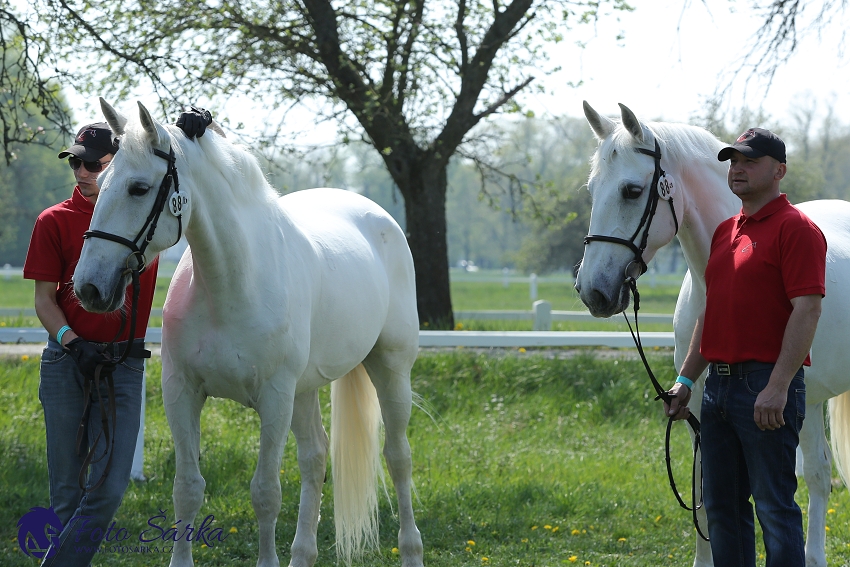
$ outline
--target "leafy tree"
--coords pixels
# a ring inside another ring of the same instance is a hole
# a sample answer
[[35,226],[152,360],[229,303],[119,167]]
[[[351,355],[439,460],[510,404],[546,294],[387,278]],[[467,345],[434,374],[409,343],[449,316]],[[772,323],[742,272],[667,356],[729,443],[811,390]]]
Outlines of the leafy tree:
[[63,142],[69,129],[67,105],[55,80],[41,74],[41,66],[46,61],[35,45],[37,36],[33,34],[28,25],[4,5],[0,4],[0,135],[0,146],[5,158],[0,164],[0,264],[23,265],[32,228],[39,213],[45,208],[67,198],[68,188],[73,180],[69,170],[56,159],[56,147]]
[[581,259],[584,247],[583,242],[589,224],[591,199],[585,187],[589,173],[589,160],[597,143],[584,118],[559,117],[555,119],[527,121],[520,124],[510,138],[511,144],[502,150],[501,155],[523,157],[522,163],[501,166],[501,171],[512,171],[517,177],[535,180],[535,189],[524,196],[520,217],[531,226],[531,233],[524,238],[520,249],[515,255],[517,268],[526,272],[545,273],[562,270],[571,270]]
[[[301,100],[324,100],[326,118],[338,120],[344,137],[362,138],[376,149],[404,200],[406,228],[417,271],[417,290],[420,320],[434,326],[453,327],[448,275],[446,211],[447,172],[451,157],[474,136],[473,128],[495,113],[520,110],[513,98],[533,81],[532,70],[545,73],[556,68],[545,60],[545,43],[561,41],[570,26],[594,21],[600,7],[600,0],[497,0],[487,3],[474,0],[144,0],[103,0],[92,6],[87,0],[37,0],[38,12],[56,32],[53,44],[71,51],[96,53],[103,65],[88,71],[89,88],[125,97],[146,77],[168,103],[243,92],[265,103],[270,116],[283,121],[287,108]],[[613,9],[629,9],[624,0],[607,0]]]
[[11,10],[8,4],[0,2],[0,97],[0,145],[7,165],[15,159],[14,148],[26,144],[53,146],[71,132],[69,111],[61,94],[56,77],[43,74],[43,69],[51,67],[52,55],[44,38],[32,30],[26,19]]

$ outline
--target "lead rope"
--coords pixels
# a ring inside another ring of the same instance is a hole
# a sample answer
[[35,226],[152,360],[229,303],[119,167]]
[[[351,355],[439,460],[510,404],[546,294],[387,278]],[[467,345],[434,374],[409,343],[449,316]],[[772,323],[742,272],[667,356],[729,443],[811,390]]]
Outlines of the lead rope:
[[[674,420],[672,416],[668,418],[665,436],[665,460],[670,487],[681,508],[691,511],[694,525],[699,536],[706,541],[710,540],[702,531],[699,524],[697,513],[703,506],[704,502],[701,490],[699,499],[697,503],[697,465],[701,442],[700,424],[696,416],[690,414],[687,420],[694,433],[692,475],[691,498],[692,506],[688,506],[683,500],[677,488],[672,470],[670,444],[671,431]],[[668,392],[663,389],[652,371],[644,352],[640,337],[638,318],[640,299],[635,278],[630,277],[626,280],[633,297],[635,326],[634,331],[624,310],[623,314],[643,364],[657,394],[654,400],[663,400],[669,404],[672,397]],[[703,479],[701,466],[700,469],[699,485],[701,488]]]
[[[106,365],[116,366],[124,362],[131,350],[135,336],[138,301],[140,293],[139,276],[146,267],[144,253],[154,234],[161,214],[167,200],[172,181],[174,182],[174,193],[179,196],[179,184],[176,165],[176,158],[173,150],[169,145],[169,153],[153,148],[154,154],[166,160],[168,164],[166,174],[161,182],[155,202],[142,228],[132,241],[123,237],[97,230],[87,230],[82,238],[101,238],[122,244],[130,248],[131,252],[127,258],[127,265],[121,276],[131,274],[133,281],[133,297],[131,307],[131,322],[127,347],[118,358],[105,360],[103,364],[98,364],[92,379],[87,379],[84,391],[86,402],[77,437],[77,454],[81,452],[82,441],[91,407],[90,397],[92,385],[97,393],[99,403],[103,408],[100,388],[101,372]],[[108,475],[111,466],[114,444],[114,433],[116,414],[113,377],[111,372],[106,372],[109,412],[112,416],[113,434],[110,434],[105,410],[101,412],[102,428],[85,458],[79,476],[80,487],[86,493],[93,491],[101,485]],[[102,460],[108,451],[109,457],[103,473],[95,485],[87,489],[84,485],[89,466]],[[101,456],[95,459],[95,450],[101,436],[105,437],[106,448]],[[119,337],[126,321],[126,315],[122,313],[122,323],[118,333],[103,351],[114,345],[115,339]],[[178,233],[177,242],[182,234],[182,215],[172,210],[178,221]],[[136,257],[136,267],[130,267],[130,259]],[[140,247],[136,243],[145,235]]]
[[[96,366],[94,376],[86,379],[84,390],[85,407],[76,438],[76,450],[79,455],[92,405],[91,395],[93,387],[101,410],[101,429],[85,457],[78,478],[80,488],[87,494],[92,492],[101,486],[109,474],[114,453],[115,433],[117,414],[113,376],[111,371],[104,373],[107,390],[107,400],[104,406],[101,390],[101,374],[106,365],[117,366],[127,359],[135,339],[135,331],[140,290],[140,269],[128,267],[122,275],[130,273],[133,281],[133,293],[132,297],[129,336],[126,349],[121,355]],[[86,480],[90,466],[101,461],[108,453],[108,458],[103,472],[97,482],[92,487],[86,487]],[[127,316],[122,313],[122,323],[118,333],[105,348],[104,352],[110,348],[123,331]],[[103,453],[95,459],[96,449],[102,436],[106,446]],[[110,434],[109,417],[112,425]],[[134,255],[132,252],[128,259]]]

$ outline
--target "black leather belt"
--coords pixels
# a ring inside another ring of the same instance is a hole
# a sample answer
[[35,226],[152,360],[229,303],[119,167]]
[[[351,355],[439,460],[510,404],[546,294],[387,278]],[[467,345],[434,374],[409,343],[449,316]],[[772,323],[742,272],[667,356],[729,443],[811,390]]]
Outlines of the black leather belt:
[[[112,343],[103,343],[93,342],[91,343],[100,349],[105,349],[106,354],[110,355],[116,358],[120,358],[128,348],[128,341],[123,341]],[[151,352],[145,349],[145,344],[144,339],[136,339],[129,346],[129,351],[127,356],[133,358],[151,358]]]
[[713,369],[715,374],[723,376],[738,375],[742,375],[748,372],[773,368],[776,363],[767,363],[755,361],[746,361],[748,362],[732,363],[712,363]]

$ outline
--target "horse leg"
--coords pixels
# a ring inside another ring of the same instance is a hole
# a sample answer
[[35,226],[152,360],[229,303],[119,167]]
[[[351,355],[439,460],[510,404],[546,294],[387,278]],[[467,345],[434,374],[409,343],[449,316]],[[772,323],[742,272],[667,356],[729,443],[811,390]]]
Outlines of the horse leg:
[[385,428],[385,437],[384,456],[398,499],[400,528],[398,538],[402,567],[423,567],[423,546],[420,533],[414,522],[411,492],[412,488],[412,463],[410,446],[406,434],[412,407],[412,395],[410,383],[410,364],[405,360],[393,364],[387,357],[373,350],[364,363],[378,396]]
[[317,390],[295,396],[291,428],[296,439],[299,468],[301,475],[301,492],[296,533],[292,546],[290,567],[311,567],[318,557],[317,542],[317,529],[329,444],[328,437],[323,427]]
[[257,397],[255,408],[260,418],[260,443],[257,467],[250,485],[252,504],[258,521],[259,533],[259,550],[257,567],[276,567],[280,565],[275,546],[275,526],[281,505],[280,467],[293,413],[294,379],[288,389],[287,382],[282,380],[280,375],[275,375],[261,387]]
[[825,546],[825,527],[827,503],[831,488],[831,456],[825,434],[823,403],[806,405],[806,416],[800,434],[800,445],[803,455],[803,466],[804,478],[809,489],[808,518],[805,553],[807,567],[826,567]]
[[[173,488],[173,500],[175,512],[175,522],[180,532],[190,524],[194,525],[194,520],[203,503],[205,483],[199,468],[200,426],[200,414],[206,398],[202,392],[181,379],[171,376],[163,379],[163,401],[175,448],[176,469]],[[192,555],[191,542],[182,537],[174,542],[170,567],[190,567],[194,565]]]

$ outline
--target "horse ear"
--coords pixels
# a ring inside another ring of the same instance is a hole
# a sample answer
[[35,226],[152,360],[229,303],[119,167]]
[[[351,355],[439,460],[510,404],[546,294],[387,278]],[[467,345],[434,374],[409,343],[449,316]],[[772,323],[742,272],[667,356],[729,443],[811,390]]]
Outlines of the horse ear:
[[623,124],[631,135],[637,142],[641,143],[645,142],[644,137],[643,127],[641,123],[630,109],[621,103],[618,103],[620,107],[622,120]]
[[124,134],[124,130],[128,119],[114,109],[104,98],[100,97],[99,98],[101,109],[107,122],[107,123],[115,136],[119,136]]
[[616,123],[610,119],[597,113],[586,101],[583,101],[583,106],[585,115],[588,122],[598,139],[601,140],[609,136],[614,130],[616,126]]
[[164,142],[170,139],[166,130],[157,122],[152,118],[149,112],[141,102],[137,102],[139,110],[140,121],[145,131],[152,142],[154,146],[164,145]]

